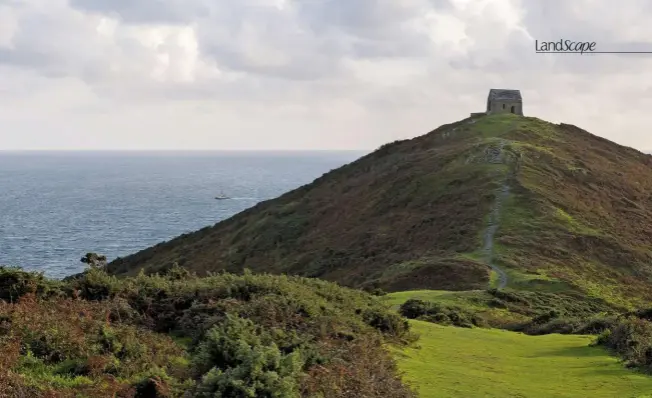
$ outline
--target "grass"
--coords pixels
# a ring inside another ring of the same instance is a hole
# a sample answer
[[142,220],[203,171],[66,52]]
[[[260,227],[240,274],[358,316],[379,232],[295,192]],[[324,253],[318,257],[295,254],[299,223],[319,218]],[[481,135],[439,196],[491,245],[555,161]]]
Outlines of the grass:
[[563,292],[571,290],[571,288],[567,283],[551,277],[547,274],[546,270],[540,270],[526,273],[513,269],[505,268],[509,282],[509,287],[516,289],[532,291],[539,291],[555,293]]
[[609,356],[604,349],[588,346],[594,337],[562,335],[528,336],[522,334],[492,329],[466,329],[441,326],[425,322],[411,321],[416,332],[420,333],[419,348],[408,348],[396,353],[400,370],[405,371],[405,380],[419,388],[420,398],[487,397],[506,398],[510,397],[527,398],[583,398],[587,397],[598,398],[643,398],[652,391],[652,378],[626,369],[616,358]]
[[492,270],[490,273],[490,287],[498,287],[499,285],[499,275],[496,271]]
[[510,127],[514,127],[516,122],[517,122],[523,119],[518,116],[510,114],[502,114],[493,116],[480,118],[474,125],[473,130],[479,133],[484,138],[492,138],[499,137],[506,133]]
[[554,212],[557,219],[566,224],[569,230],[576,233],[586,235],[600,235],[599,231],[584,225],[576,220],[562,209],[556,208]]

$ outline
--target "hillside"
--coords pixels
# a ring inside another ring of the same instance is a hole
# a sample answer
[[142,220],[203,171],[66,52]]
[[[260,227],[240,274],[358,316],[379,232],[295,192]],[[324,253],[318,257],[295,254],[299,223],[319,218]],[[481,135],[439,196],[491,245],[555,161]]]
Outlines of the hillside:
[[457,290],[483,289],[489,286],[556,292],[576,292],[603,299],[613,305],[628,307],[651,300],[652,189],[652,156],[619,145],[567,124],[556,125],[536,118],[507,115],[497,115],[459,121],[413,139],[391,143],[350,164],[326,174],[310,184],[260,204],[214,226],[179,237],[109,264],[109,273],[133,275],[142,269],[149,273],[163,270],[175,263],[201,273],[222,270],[238,272],[242,269],[316,277],[355,287],[380,288],[391,291],[422,289]]

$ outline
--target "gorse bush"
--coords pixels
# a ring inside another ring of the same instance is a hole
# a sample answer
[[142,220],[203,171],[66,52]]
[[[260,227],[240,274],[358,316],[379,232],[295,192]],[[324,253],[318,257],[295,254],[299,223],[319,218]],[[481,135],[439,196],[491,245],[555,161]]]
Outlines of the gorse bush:
[[249,320],[234,317],[229,315],[225,321],[209,330],[204,339],[197,348],[193,367],[202,380],[196,391],[198,396],[213,397],[273,397],[284,398],[299,397],[299,379],[302,374],[303,363],[301,350],[295,350],[288,354],[283,354],[267,331],[257,326]]
[[445,325],[449,325],[461,327],[472,327],[476,326],[483,327],[487,326],[484,319],[471,312],[459,307],[443,305],[435,302],[429,302],[416,299],[410,299],[400,306],[399,310],[402,315],[410,319],[417,319]]
[[647,320],[632,316],[622,320],[614,327],[603,332],[596,342],[612,350],[623,358],[628,366],[640,368],[647,372],[652,372],[652,323]]
[[39,274],[6,268],[0,269],[0,321],[0,341],[5,353],[0,362],[0,391],[12,391],[9,396],[94,397],[179,397],[183,396],[215,397],[411,397],[415,394],[402,383],[392,359],[382,345],[390,341],[400,343],[410,338],[409,326],[405,319],[392,312],[373,295],[317,280],[295,277],[246,274],[242,275],[224,274],[198,277],[174,265],[163,274],[120,279],[109,275],[100,267],[93,267],[80,276],[62,282],[51,281]]
[[61,284],[57,281],[49,280],[39,273],[27,272],[22,271],[21,268],[0,266],[0,300],[8,302],[14,302],[24,295],[30,293],[36,294],[40,297],[45,297],[60,294]]

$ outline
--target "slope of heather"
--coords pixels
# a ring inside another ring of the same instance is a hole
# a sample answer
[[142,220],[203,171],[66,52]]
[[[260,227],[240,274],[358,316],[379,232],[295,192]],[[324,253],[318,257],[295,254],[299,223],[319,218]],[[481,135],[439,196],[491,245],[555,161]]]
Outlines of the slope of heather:
[[569,125],[556,125],[534,118],[511,115],[494,115],[447,124],[419,138],[391,143],[354,162],[329,173],[310,184],[252,208],[218,224],[172,240],[111,263],[108,271],[117,274],[161,271],[175,262],[198,272],[254,270],[317,277],[356,287],[377,287],[393,291],[420,289],[461,290],[482,289],[491,286],[531,290],[579,292],[625,308],[651,298],[652,194],[652,156],[616,144]]

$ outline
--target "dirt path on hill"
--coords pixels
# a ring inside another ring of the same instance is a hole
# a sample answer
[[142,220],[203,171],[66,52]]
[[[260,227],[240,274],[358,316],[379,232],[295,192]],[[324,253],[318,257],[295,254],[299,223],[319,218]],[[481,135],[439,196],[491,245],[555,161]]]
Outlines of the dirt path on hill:
[[[507,272],[494,263],[494,237],[500,225],[500,220],[503,206],[510,193],[509,178],[514,175],[515,171],[518,167],[517,163],[516,169],[506,174],[504,179],[496,194],[495,200],[492,206],[490,214],[489,221],[484,233],[484,239],[483,252],[485,259],[487,265],[498,275],[497,288],[501,289],[505,288],[508,282]],[[501,140],[498,146],[488,148],[486,154],[488,163],[498,164],[505,163],[503,148],[508,142],[505,140]],[[509,132],[513,129],[518,121],[514,121],[508,128]]]
[[[496,198],[491,210],[488,226],[486,228],[484,234],[484,242],[483,251],[487,265],[498,275],[498,281],[497,288],[500,289],[506,287],[508,281],[508,277],[505,271],[496,265],[494,263],[494,255],[493,251],[494,247],[494,236],[499,226],[502,207],[504,202],[509,195],[509,185],[505,179],[502,184],[497,193]],[[502,159],[502,150],[505,144],[504,141],[500,143],[499,150],[500,151],[499,155]]]
[[[494,238],[496,233],[500,226],[500,221],[504,203],[510,195],[510,188],[509,184],[510,178],[515,177],[517,171],[519,167],[520,160],[516,158],[516,164],[511,167],[505,157],[504,148],[508,143],[508,140],[500,139],[497,146],[490,146],[485,149],[484,157],[470,156],[466,161],[467,164],[471,162],[481,162],[493,164],[506,164],[511,170],[505,174],[500,186],[496,191],[495,200],[491,207],[488,224],[485,229],[483,235],[483,242],[482,253],[486,264],[498,275],[497,288],[501,289],[506,287],[508,282],[508,276],[505,270],[495,264],[494,257]],[[512,131],[520,120],[515,120],[507,126],[506,131],[508,132]],[[457,127],[452,130],[442,134],[442,138],[447,138],[457,130]],[[466,124],[474,124],[477,120],[471,119]]]

